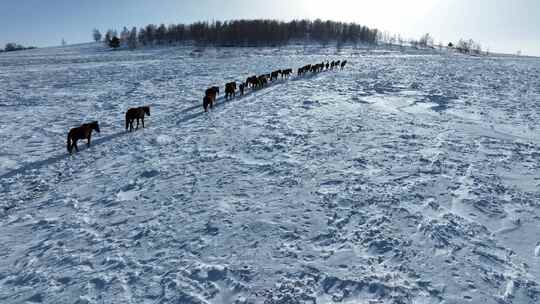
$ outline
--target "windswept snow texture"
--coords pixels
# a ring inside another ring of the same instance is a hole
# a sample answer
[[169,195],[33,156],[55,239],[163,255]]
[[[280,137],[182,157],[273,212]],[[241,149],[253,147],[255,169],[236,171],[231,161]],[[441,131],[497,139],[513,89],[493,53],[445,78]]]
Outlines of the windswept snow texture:
[[[531,58],[475,57],[434,53],[307,48],[255,49],[207,49],[200,53],[187,48],[108,52],[93,44],[28,51],[0,55],[0,184],[0,303],[500,303],[540,303],[540,60]],[[326,60],[348,59],[345,71],[330,71],[299,79],[294,77],[228,103],[219,102],[211,113],[202,113],[201,100],[204,88],[280,68],[294,67]],[[80,142],[81,152],[70,157],[65,150],[67,130],[89,120],[99,120],[102,132],[94,136],[94,145],[88,149]],[[145,129],[125,134],[123,120],[126,108],[146,104],[153,108]]]

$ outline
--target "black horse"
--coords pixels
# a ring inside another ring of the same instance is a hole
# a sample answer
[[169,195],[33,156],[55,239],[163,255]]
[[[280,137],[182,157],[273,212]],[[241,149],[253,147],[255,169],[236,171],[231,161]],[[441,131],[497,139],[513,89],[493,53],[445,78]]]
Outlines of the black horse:
[[137,122],[137,126],[136,129],[138,129],[139,125],[139,120],[143,121],[142,122],[142,126],[144,129],[144,119],[145,115],[151,116],[150,115],[150,107],[148,106],[143,106],[141,107],[128,109],[128,110],[125,115],[125,126],[127,131],[129,126],[129,128],[130,133],[133,129],[133,123],[136,118]]

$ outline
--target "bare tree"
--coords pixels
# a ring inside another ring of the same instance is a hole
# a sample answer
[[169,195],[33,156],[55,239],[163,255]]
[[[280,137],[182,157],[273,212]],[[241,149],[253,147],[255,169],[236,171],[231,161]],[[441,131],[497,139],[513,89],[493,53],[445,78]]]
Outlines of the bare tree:
[[120,34],[120,38],[121,44],[125,44],[124,45],[128,44],[129,36],[130,36],[130,32],[127,27],[123,27],[123,28]]
[[474,42],[473,41],[472,48],[473,52],[478,55],[480,55],[482,52],[482,48],[480,43]]
[[108,45],[109,45],[113,37],[117,36],[115,35],[113,30],[111,29],[109,29],[106,33],[104,37],[104,43]]
[[128,41],[128,47],[133,50],[134,49],[137,47],[137,28],[135,27],[134,26],[129,34]]
[[162,44],[165,42],[167,35],[167,29],[165,25],[163,24],[161,24],[155,31],[155,38],[158,44]]
[[461,53],[469,53],[471,48],[469,42],[462,39],[460,39],[456,46],[456,49]]
[[434,39],[433,38],[428,32],[421,37],[419,41],[418,41],[420,46],[423,47],[433,46]]
[[397,41],[400,47],[403,47],[405,41],[401,35],[399,34],[397,38]]
[[397,40],[397,36],[395,35],[391,35],[389,38],[389,42],[391,45],[395,45]]
[[102,38],[102,34],[101,33],[98,29],[94,29],[93,32],[93,38],[95,42],[100,42]]

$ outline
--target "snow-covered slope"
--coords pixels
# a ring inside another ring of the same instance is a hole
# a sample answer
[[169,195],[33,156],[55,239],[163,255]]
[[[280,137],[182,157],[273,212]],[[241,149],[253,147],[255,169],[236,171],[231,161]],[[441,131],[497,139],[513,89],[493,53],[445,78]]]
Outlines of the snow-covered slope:
[[[200,56],[188,47],[106,53],[88,45],[38,50],[0,55],[0,184],[0,303],[469,303],[539,303],[540,294],[540,60],[392,52],[309,48],[259,49],[207,49]],[[206,87],[277,69],[336,59],[347,59],[350,65],[343,71],[330,71],[278,83],[228,103],[221,102],[211,113],[202,113],[201,96]],[[94,146],[70,157],[64,149],[68,129],[89,120],[99,120],[102,132],[94,137]],[[145,104],[153,107],[146,129],[127,134],[122,127],[126,108]]]

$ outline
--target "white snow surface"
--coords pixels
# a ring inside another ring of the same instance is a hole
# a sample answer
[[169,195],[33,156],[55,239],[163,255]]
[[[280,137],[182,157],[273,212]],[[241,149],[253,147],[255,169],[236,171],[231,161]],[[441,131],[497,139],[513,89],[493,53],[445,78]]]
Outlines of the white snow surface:
[[[92,44],[42,49],[0,55],[0,298],[0,303],[466,303],[540,303],[540,60],[535,58],[477,57],[422,52],[308,47],[206,49],[198,56],[188,47],[111,52]],[[221,98],[212,112],[202,113],[201,101],[204,88],[281,68],[297,68],[305,64],[338,59],[350,61],[346,69],[282,81],[226,103]],[[102,132],[93,136],[93,145],[71,156],[65,151],[67,130],[90,120],[99,120]],[[126,108],[147,104],[152,108],[144,130],[126,134],[123,119]]]

